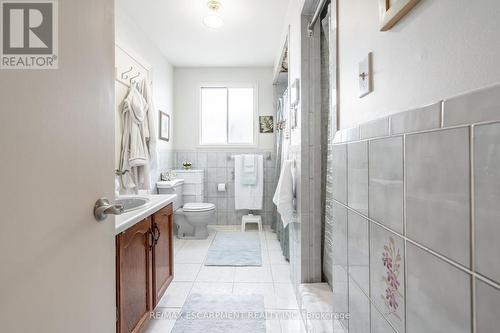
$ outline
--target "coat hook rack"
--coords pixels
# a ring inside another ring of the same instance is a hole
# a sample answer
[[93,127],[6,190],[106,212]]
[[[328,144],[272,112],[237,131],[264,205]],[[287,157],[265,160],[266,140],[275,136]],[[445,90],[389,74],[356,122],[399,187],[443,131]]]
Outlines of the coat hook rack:
[[136,83],[135,79],[139,78],[141,75],[141,74],[139,71],[136,75],[130,78],[130,82],[131,84],[135,84]]
[[122,79],[127,80],[129,78],[128,73],[132,72],[133,71],[133,67],[131,65],[130,69],[122,73],[121,76]]

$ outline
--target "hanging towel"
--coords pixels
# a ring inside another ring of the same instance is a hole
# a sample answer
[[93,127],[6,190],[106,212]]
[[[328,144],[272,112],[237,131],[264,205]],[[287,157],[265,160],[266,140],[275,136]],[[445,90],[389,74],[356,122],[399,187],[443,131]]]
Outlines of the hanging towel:
[[145,135],[148,148],[149,156],[149,165],[150,173],[153,177],[149,177],[149,187],[150,189],[154,188],[157,179],[156,175],[158,174],[158,161],[157,142],[156,123],[157,113],[153,101],[152,87],[150,83],[145,79],[140,82],[140,91],[148,106],[147,111],[147,122],[144,122],[145,131]]
[[149,152],[146,140],[146,128],[144,124],[147,120],[147,114],[148,106],[146,101],[134,85],[131,85],[129,93],[123,103],[122,114],[122,137],[120,157],[120,171],[125,173],[121,176],[121,184],[124,189],[149,189]]
[[256,166],[255,157],[257,155],[248,154],[247,155],[243,155],[244,163],[245,170],[246,169],[248,169],[252,171],[255,167]]
[[256,156],[256,161],[255,165],[256,173],[256,181],[254,185],[246,185],[243,183],[244,163],[244,155],[235,155],[235,209],[238,210],[246,209],[253,210],[261,210],[263,203],[263,189],[264,185],[263,178],[263,156],[260,155]]
[[256,155],[243,155],[243,161],[242,184],[245,185],[254,185],[257,183],[258,171],[257,164],[258,156]]
[[281,217],[284,227],[293,221],[295,214],[296,208],[296,204],[295,200],[296,196],[295,179],[295,162],[291,160],[286,160],[283,165],[273,200]]

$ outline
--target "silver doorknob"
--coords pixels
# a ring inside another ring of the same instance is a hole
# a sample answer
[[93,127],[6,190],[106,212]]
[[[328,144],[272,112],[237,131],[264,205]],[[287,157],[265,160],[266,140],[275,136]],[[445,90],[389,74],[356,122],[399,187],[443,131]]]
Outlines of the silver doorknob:
[[101,198],[95,203],[94,210],[94,216],[96,220],[100,222],[106,219],[109,214],[114,215],[121,215],[124,211],[124,206],[121,204],[116,204],[112,205],[107,198]]

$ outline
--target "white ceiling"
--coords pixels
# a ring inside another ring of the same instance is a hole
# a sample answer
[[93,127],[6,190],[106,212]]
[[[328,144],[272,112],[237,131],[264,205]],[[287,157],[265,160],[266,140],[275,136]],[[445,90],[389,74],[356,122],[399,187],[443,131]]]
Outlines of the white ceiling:
[[201,20],[208,14],[207,0],[116,0],[117,6],[126,12],[160,49],[172,65],[178,67],[211,66],[272,66],[282,44],[281,38],[284,25],[285,15],[289,0],[221,0],[222,6],[219,14],[226,24],[221,28],[216,30],[206,27]]

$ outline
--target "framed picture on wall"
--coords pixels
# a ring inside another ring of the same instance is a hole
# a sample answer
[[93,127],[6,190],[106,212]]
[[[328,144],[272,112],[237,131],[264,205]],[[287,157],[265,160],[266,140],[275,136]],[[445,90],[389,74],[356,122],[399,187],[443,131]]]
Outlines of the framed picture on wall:
[[168,142],[170,138],[170,115],[160,110],[159,113],[159,139],[163,140]]
[[260,115],[259,120],[260,133],[273,133],[274,131],[274,123],[273,116],[261,116]]
[[388,31],[402,19],[406,15],[421,1],[419,0],[379,0],[379,4],[380,28],[381,31]]

